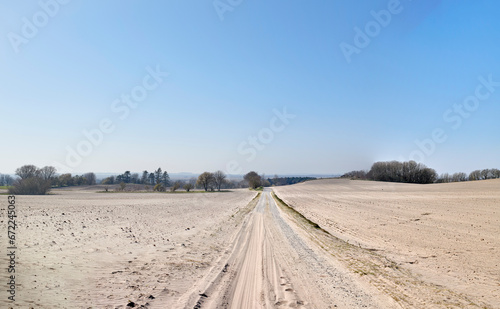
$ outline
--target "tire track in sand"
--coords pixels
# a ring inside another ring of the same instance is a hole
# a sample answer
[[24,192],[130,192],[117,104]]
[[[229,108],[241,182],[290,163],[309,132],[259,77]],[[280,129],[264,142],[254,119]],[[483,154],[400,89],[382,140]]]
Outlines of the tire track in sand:
[[210,281],[198,283],[195,294],[191,294],[190,301],[182,308],[197,309],[213,308],[222,309],[295,308],[380,308],[370,292],[360,287],[345,270],[339,268],[315,253],[290,224],[276,204],[270,194],[271,190],[266,188],[255,207],[248,215],[245,222],[240,226],[233,243],[229,245],[226,259],[222,259],[214,266]]

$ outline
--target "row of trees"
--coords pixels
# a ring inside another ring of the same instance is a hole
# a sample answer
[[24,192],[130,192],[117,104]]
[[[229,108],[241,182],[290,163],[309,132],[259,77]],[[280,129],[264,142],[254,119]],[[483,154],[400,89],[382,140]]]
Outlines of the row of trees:
[[9,175],[1,174],[0,175],[0,186],[11,186],[14,182],[14,178]]
[[393,161],[389,162],[377,162],[373,164],[370,170],[367,174],[367,178],[379,181],[400,182],[426,184],[435,182],[438,176],[435,170],[427,167],[423,164],[414,161],[404,162]]
[[361,170],[348,172],[341,177],[347,178],[364,179],[368,180],[385,181],[428,184],[426,183],[441,183],[456,182],[480,180],[500,178],[500,170],[494,169],[475,170],[468,175],[466,173],[460,172],[452,174],[445,173],[439,176],[434,169],[429,168],[422,164],[414,161],[405,162],[392,161],[388,162],[378,162],[374,163],[368,172]]
[[101,184],[118,184],[122,183],[129,184],[129,183],[136,184],[141,184],[155,186],[161,184],[164,188],[170,186],[171,184],[169,175],[167,171],[163,171],[160,167],[158,169],[150,173],[145,169],[140,177],[138,173],[131,173],[129,170],[124,173],[116,176],[111,176],[106,178],[102,180]]
[[426,184],[435,182],[438,178],[437,172],[433,169],[427,167],[423,164],[412,161],[405,162],[391,161],[389,162],[378,162],[374,163],[369,172],[359,171],[353,171],[345,174],[341,177],[364,179],[379,181],[396,182],[413,183]]
[[491,179],[496,179],[500,178],[500,170],[495,168],[491,169],[475,170],[468,174],[462,172],[451,174],[445,173],[440,176],[437,181],[439,183],[457,182],[468,181],[484,180]]
[[271,186],[277,186],[290,185],[310,180],[314,180],[318,178],[310,177],[278,177],[276,174],[273,179],[269,178],[267,180]]
[[216,189],[220,192],[221,188],[226,182],[227,175],[223,172],[219,170],[213,173],[209,172],[205,172],[199,175],[198,179],[197,180],[196,185],[201,187],[206,191],[211,190],[209,191],[213,191]]

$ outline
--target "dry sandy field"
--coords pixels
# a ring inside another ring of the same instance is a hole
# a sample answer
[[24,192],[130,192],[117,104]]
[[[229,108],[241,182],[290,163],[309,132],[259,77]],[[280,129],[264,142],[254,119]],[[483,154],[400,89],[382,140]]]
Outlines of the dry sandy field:
[[235,227],[234,222],[241,219],[241,211],[257,194],[246,189],[217,193],[97,193],[91,190],[54,190],[50,196],[17,196],[17,251],[18,259],[16,269],[18,287],[15,304],[7,301],[7,240],[6,209],[8,205],[7,196],[2,195],[1,214],[1,270],[0,308],[120,308],[131,308],[125,306],[133,301],[138,306],[148,303],[154,308],[174,308],[173,302],[178,296],[189,289],[219,256]]
[[217,193],[98,193],[92,189],[55,190],[49,196],[17,196],[16,302],[7,299],[7,218],[7,196],[3,195],[0,208],[1,248],[0,269],[0,308],[174,308],[198,309],[211,308],[252,309],[267,308],[499,308],[500,271],[498,266],[500,249],[500,180],[432,185],[417,185],[341,180],[319,180],[286,187],[267,188],[261,193],[244,189]]
[[[435,307],[450,308],[500,308],[500,180],[424,185],[331,179],[312,181],[292,186],[275,188],[276,193],[290,206],[318,225],[322,229],[338,239],[373,253],[373,257],[360,258],[361,251],[353,255],[331,251],[352,270],[358,272],[374,286],[386,291],[404,307],[427,308]],[[387,259],[393,267],[381,267],[379,259]]]

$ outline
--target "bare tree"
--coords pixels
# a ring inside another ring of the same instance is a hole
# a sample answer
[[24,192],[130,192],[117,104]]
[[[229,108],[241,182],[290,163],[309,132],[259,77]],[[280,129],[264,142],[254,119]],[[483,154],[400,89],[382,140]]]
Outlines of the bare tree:
[[83,175],[84,180],[85,178],[85,183],[88,185],[95,185],[96,183],[96,175],[92,172],[91,172]]
[[36,166],[32,165],[25,165],[15,170],[17,174],[20,178],[15,181],[9,191],[10,194],[15,194],[38,195],[42,195],[46,194],[50,191],[52,183],[50,177],[46,179],[41,176],[41,172]]
[[32,178],[38,176],[40,172],[38,168],[34,165],[25,165],[21,167],[17,169],[16,168],[15,174],[21,178],[21,179],[25,179]]
[[457,172],[452,175],[452,181],[454,182],[458,182],[467,181],[467,175],[465,173],[461,172]]
[[223,171],[218,170],[213,174],[214,178],[214,182],[215,186],[219,192],[221,190],[221,186],[223,185],[225,181],[227,176],[226,175]]
[[213,173],[207,172],[205,172],[198,176],[197,182],[196,184],[203,187],[205,191],[208,191],[209,187],[210,189],[214,181],[214,177]]
[[39,170],[40,176],[45,180],[49,180],[53,178],[51,177],[54,177],[57,171],[55,167],[51,166],[45,166]]
[[481,178],[481,171],[479,170],[474,170],[476,171],[472,171],[469,175],[469,180],[473,181],[478,180],[482,179]]
[[171,192],[174,192],[181,187],[181,183],[179,181],[175,181],[171,188],[170,187]]

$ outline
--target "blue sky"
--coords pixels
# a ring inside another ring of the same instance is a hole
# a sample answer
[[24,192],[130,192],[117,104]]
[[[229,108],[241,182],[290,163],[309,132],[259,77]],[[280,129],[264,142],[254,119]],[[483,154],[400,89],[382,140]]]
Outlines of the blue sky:
[[[230,173],[254,170],[268,174],[318,173],[329,174],[369,168],[374,161],[417,159],[441,173],[500,167],[500,85],[500,25],[498,1],[309,1],[188,1],[86,1],[76,0],[2,1],[0,5],[0,66],[1,124],[3,129],[1,173],[10,173],[23,164],[56,165],[60,172],[114,172],[152,170],[160,166],[170,172],[199,172],[220,169]],[[102,120],[114,129],[105,132],[99,127]],[[121,95],[133,95],[128,106]],[[82,133],[97,132],[93,140]]]

